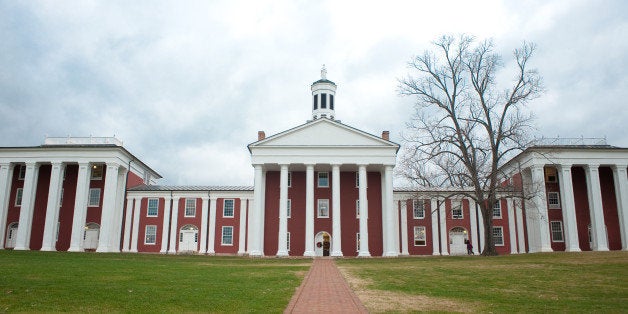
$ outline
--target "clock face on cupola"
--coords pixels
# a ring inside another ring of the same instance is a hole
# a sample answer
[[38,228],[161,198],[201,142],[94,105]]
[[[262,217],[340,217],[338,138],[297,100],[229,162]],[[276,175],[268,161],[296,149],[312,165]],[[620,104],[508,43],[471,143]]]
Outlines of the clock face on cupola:
[[311,86],[313,101],[313,106],[312,115],[314,120],[322,118],[327,118],[333,120],[335,119],[334,100],[337,86],[334,82],[327,79],[327,70],[323,64],[321,71],[321,79],[314,82]]

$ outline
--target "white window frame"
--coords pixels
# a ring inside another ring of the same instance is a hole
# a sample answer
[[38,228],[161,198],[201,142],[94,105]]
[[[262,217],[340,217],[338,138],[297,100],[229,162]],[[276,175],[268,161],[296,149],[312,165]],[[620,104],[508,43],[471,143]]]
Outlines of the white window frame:
[[[226,218],[234,218],[235,214],[235,199],[224,199],[223,202],[223,217]],[[228,215],[227,211],[227,203],[231,203],[231,215]]]
[[18,174],[18,180],[22,180],[21,181],[25,180],[26,165],[19,165]]
[[[102,164],[93,164],[90,173],[90,180],[101,180],[103,179],[104,171],[104,165]],[[93,171],[97,169],[100,169],[100,176],[95,176]]]
[[[233,242],[234,232],[233,234],[234,229],[233,226],[224,226],[222,227],[221,238],[221,245],[224,246],[233,246]],[[228,230],[230,230],[230,235],[225,235],[225,231]],[[226,237],[230,237],[230,242],[225,242]]]
[[63,203],[64,193],[64,188],[62,188],[60,193],[59,202],[59,207],[62,207]]
[[184,217],[195,217],[196,215],[196,207],[197,199],[195,198],[186,198],[185,204],[185,208]]
[[16,193],[15,202],[15,206],[17,207],[21,207],[23,196],[23,188],[17,188]]
[[[329,199],[318,199],[317,202],[317,218],[329,218],[329,214],[330,210],[329,205]],[[325,204],[327,211],[326,209],[326,214],[328,215],[321,215],[321,210],[322,204]]]
[[291,236],[290,232],[287,232],[286,238],[287,242],[286,244],[287,246],[287,250],[289,253],[290,249],[291,239],[290,235]]
[[358,231],[356,234],[356,252],[359,252],[360,250],[360,234]]
[[413,199],[413,219],[424,219],[425,215],[425,201],[421,199]]
[[358,198],[356,201],[356,218],[359,219],[360,217],[360,207],[359,209],[360,202]]
[[288,172],[287,179],[287,186],[290,188],[292,184],[291,185],[292,181],[292,172]]
[[[156,244],[157,234],[157,226],[155,225],[146,225],[145,227],[145,231],[144,244],[147,245],[154,245]],[[151,243],[149,240],[149,236],[151,236],[153,241]],[[149,230],[153,232],[151,232],[149,234]]]
[[[564,231],[562,221],[550,221],[550,230],[551,234],[552,242],[564,242]],[[555,226],[558,226],[559,230],[555,230]],[[555,237],[556,234],[557,236],[559,232],[560,238]]]
[[[494,204],[492,210],[492,218],[495,219],[500,219],[502,218],[501,201],[499,198]],[[495,214],[497,210],[498,215],[495,215]]]
[[[147,203],[147,213],[146,217],[158,217],[159,207],[159,198],[148,198]],[[156,202],[155,213],[153,214],[151,214],[151,202]]]
[[[501,226],[493,226],[493,231],[492,229],[493,235],[493,241],[496,247],[497,246],[503,246],[505,245],[503,227]],[[499,235],[496,235],[496,230],[499,230]],[[501,240],[499,244],[496,239],[500,239]]]
[[287,214],[287,218],[291,218],[291,199],[287,199],[287,208],[286,206]]
[[[413,230],[414,232],[413,243],[414,241],[414,246],[427,246],[427,242],[426,227],[424,226],[414,226]],[[423,244],[417,244],[417,242],[423,241]],[[421,232],[422,229],[422,234]]]
[[[89,189],[88,200],[88,207],[98,207],[100,206],[101,190],[100,188],[91,188]],[[97,191],[98,193],[98,195],[95,203],[91,201],[94,199],[92,193],[93,191]]]
[[[558,192],[548,192],[547,195],[547,199],[548,207],[551,209],[559,209],[561,208],[560,199],[560,193]],[[554,199],[549,196],[551,195],[555,195],[555,199],[556,203],[552,203],[551,200]]]
[[[328,188],[329,186],[329,172],[318,172],[317,175],[317,187],[322,188]],[[325,184],[321,184],[321,179],[325,179],[326,181],[326,183]],[[324,176],[322,177],[320,176],[324,174]]]
[[[464,215],[462,203],[461,202],[459,206],[452,206],[451,211],[451,215],[452,219],[454,219],[459,220],[464,219]],[[459,215],[455,213],[459,211]]]
[[355,172],[355,187],[358,188],[359,188],[359,172]]

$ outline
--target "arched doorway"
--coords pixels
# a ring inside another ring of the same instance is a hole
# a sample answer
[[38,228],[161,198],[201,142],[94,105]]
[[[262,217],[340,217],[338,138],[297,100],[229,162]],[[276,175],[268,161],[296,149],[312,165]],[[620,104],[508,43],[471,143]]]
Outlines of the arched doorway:
[[468,234],[467,230],[461,227],[455,227],[450,230],[449,235],[450,255],[462,255],[467,254],[466,241],[468,241]]
[[15,246],[17,236],[18,222],[15,222],[10,224],[7,231],[5,248],[14,248]]
[[181,228],[179,236],[179,252],[193,252],[197,251],[198,235],[198,228],[193,225],[186,225]]
[[330,248],[331,238],[330,234],[324,231],[320,231],[322,232],[317,233],[315,237],[315,255],[318,256],[329,256],[330,254]]
[[98,246],[100,226],[96,223],[89,223],[85,225],[84,239],[83,246],[84,250],[96,250]]

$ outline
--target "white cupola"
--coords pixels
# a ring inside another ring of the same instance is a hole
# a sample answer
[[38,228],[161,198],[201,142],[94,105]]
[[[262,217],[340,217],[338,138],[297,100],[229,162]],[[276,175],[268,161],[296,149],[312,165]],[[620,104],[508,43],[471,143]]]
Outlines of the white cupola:
[[312,113],[313,119],[325,118],[334,119],[335,117],[335,100],[336,84],[326,78],[327,70],[323,64],[321,71],[321,79],[313,83],[311,87],[313,103],[312,104],[313,108]]

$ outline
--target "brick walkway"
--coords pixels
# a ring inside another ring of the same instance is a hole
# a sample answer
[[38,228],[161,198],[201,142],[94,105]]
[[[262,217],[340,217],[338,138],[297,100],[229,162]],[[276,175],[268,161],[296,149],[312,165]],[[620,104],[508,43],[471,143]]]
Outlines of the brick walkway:
[[288,305],[284,313],[369,313],[357,297],[352,291],[336,266],[333,259],[325,258],[316,258],[305,278]]

